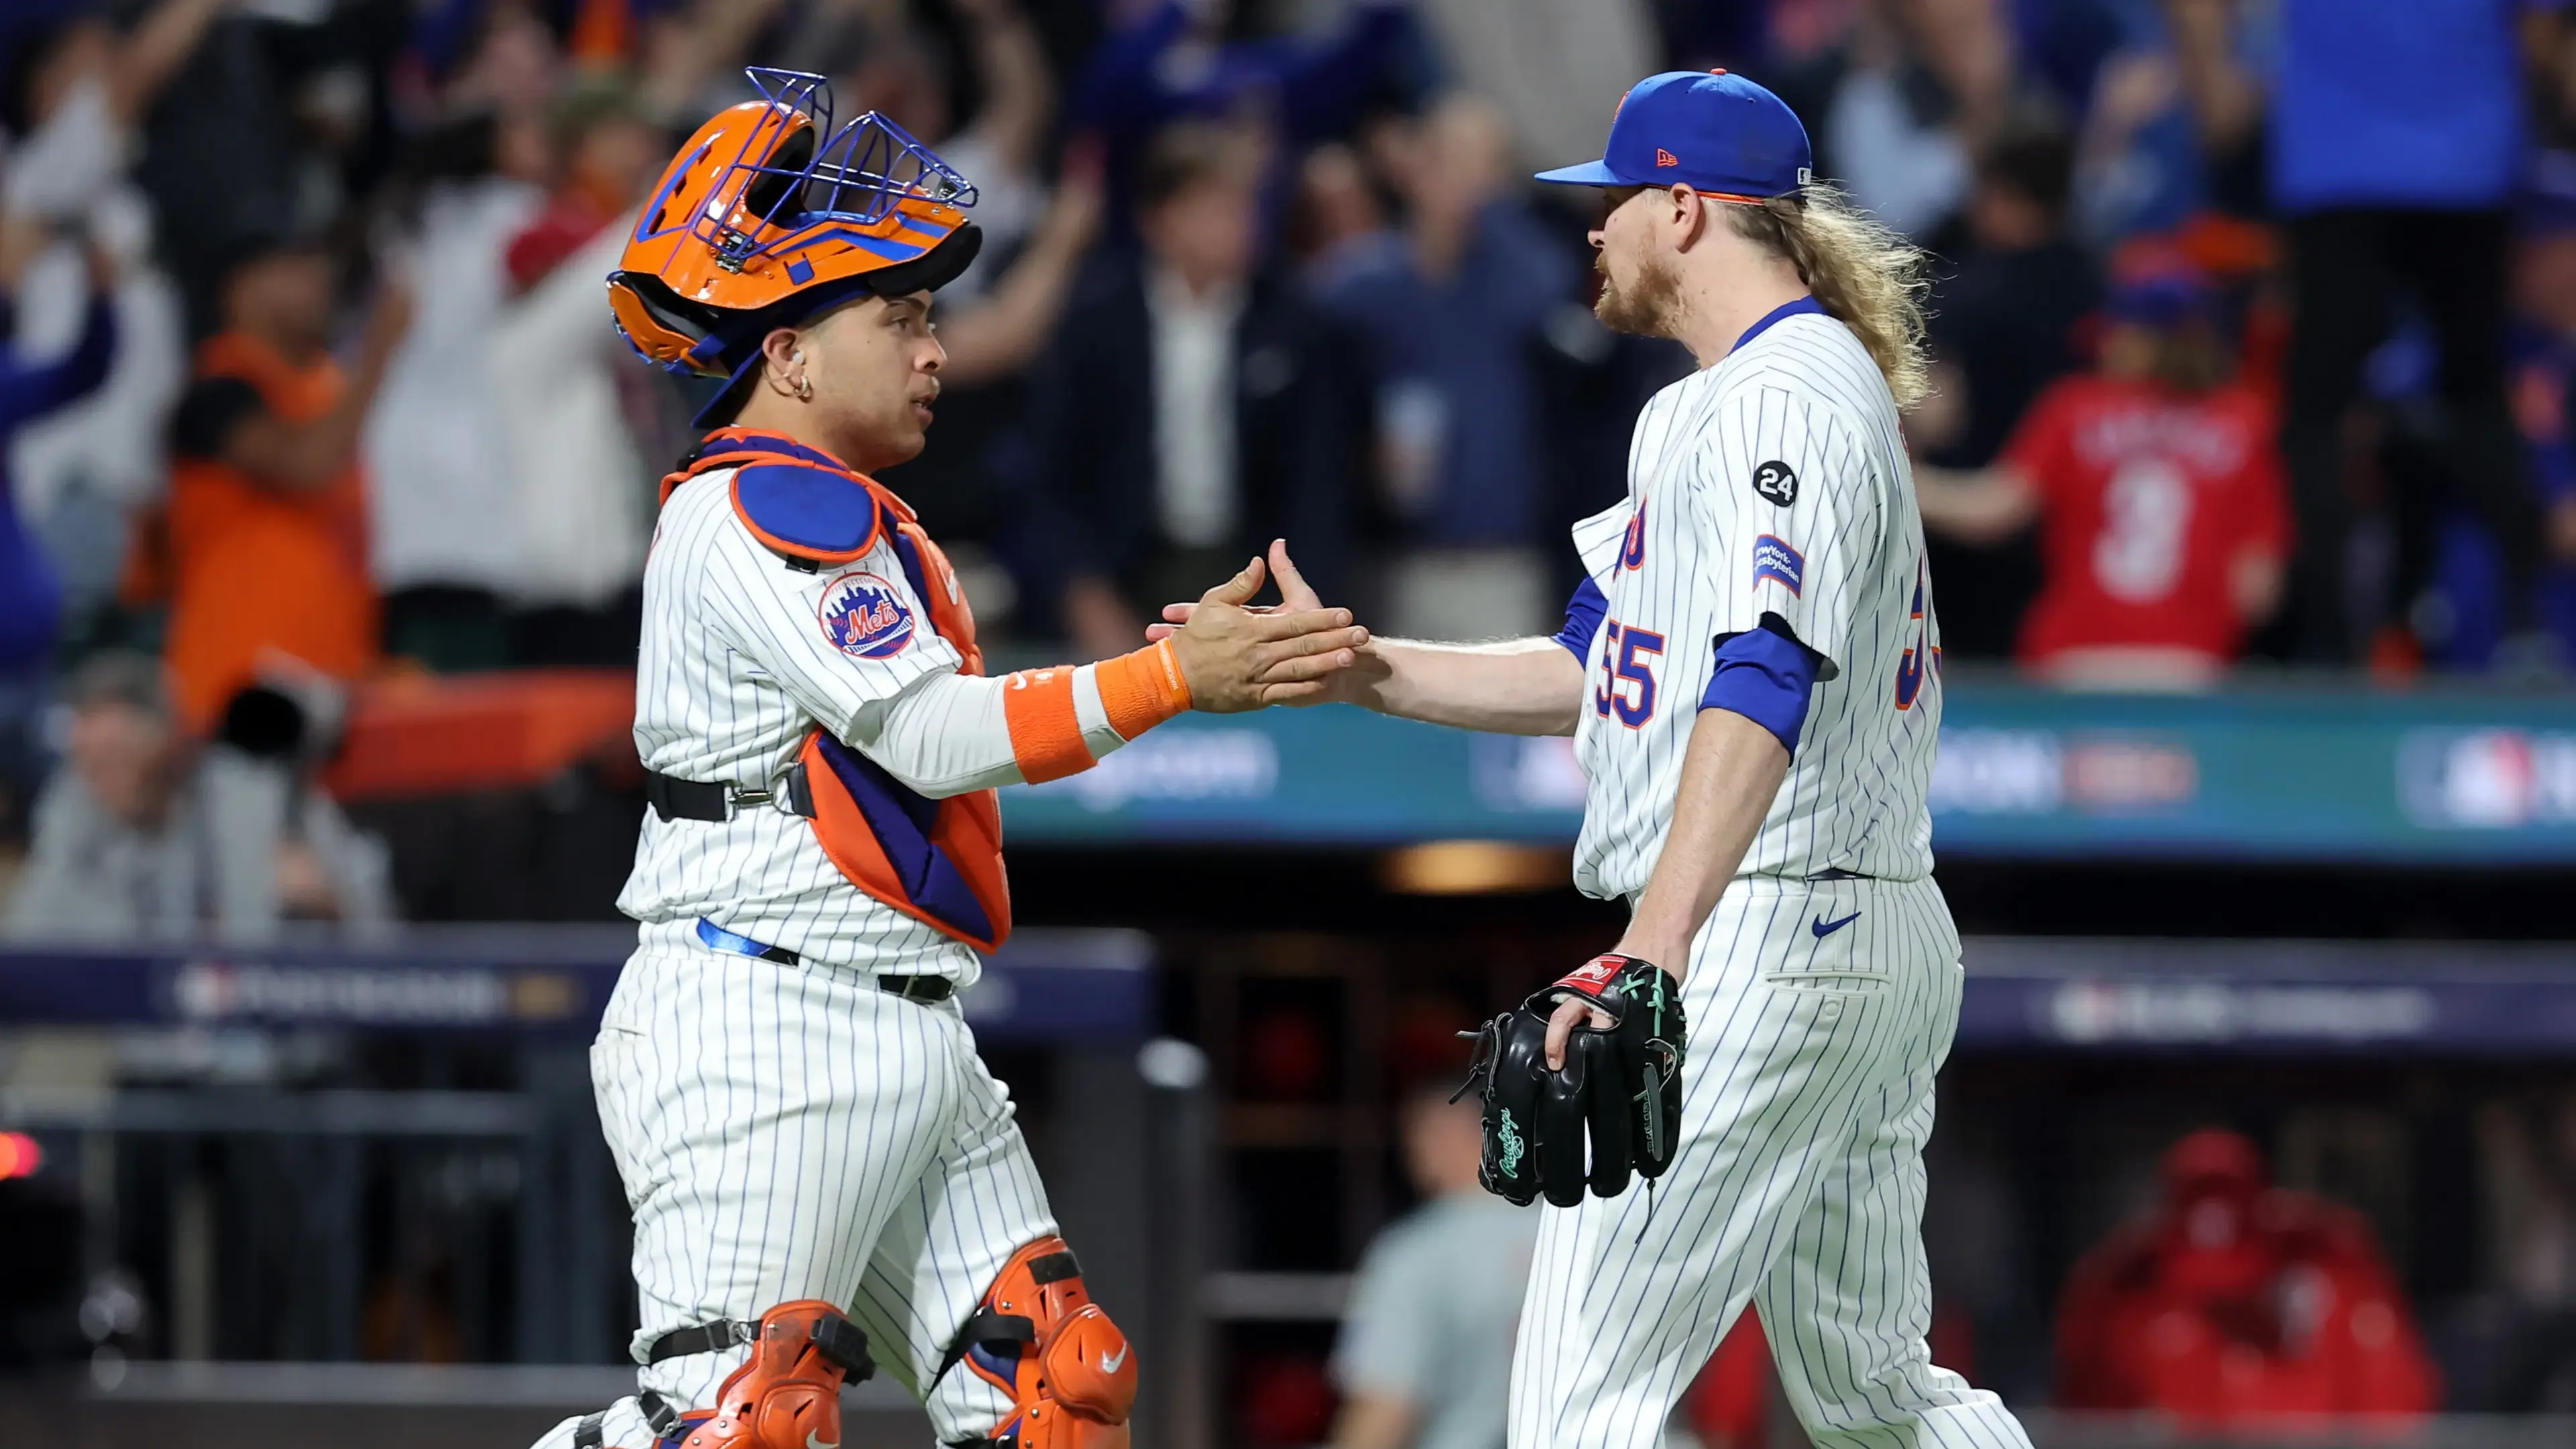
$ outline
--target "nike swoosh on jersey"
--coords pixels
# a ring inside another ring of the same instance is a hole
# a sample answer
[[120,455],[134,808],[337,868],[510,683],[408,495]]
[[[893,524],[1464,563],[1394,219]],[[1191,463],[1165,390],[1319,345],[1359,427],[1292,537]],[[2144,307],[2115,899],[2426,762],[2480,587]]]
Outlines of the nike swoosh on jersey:
[[1827,923],[1821,915],[1811,920],[1811,929],[1815,937],[1821,939],[1847,926],[1857,919],[1861,912],[1856,911],[1844,917]]
[[1099,1362],[1100,1371],[1105,1374],[1114,1374],[1124,1363],[1133,1346],[1123,1346],[1115,1356],[1103,1354]]

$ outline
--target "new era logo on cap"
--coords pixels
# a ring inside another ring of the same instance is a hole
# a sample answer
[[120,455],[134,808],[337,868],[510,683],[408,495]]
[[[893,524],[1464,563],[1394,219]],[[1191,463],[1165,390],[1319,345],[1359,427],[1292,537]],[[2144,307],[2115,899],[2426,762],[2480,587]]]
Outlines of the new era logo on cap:
[[1812,153],[1804,127],[1791,109],[1769,90],[1741,76],[1723,72],[1675,71],[1652,76],[1634,86],[1616,107],[1602,160],[1538,174],[1539,181],[1605,187],[1686,185],[1721,199],[1758,200],[1792,193],[1808,180]]

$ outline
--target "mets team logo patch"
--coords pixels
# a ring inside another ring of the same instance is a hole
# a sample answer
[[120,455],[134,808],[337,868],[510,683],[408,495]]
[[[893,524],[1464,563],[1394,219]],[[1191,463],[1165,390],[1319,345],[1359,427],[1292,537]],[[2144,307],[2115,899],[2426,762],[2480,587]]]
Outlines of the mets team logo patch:
[[861,571],[843,575],[827,586],[817,611],[824,636],[842,652],[864,659],[884,659],[899,654],[914,638],[915,621],[898,588],[877,574]]
[[1767,579],[1780,583],[1796,596],[1802,596],[1804,560],[1802,554],[1776,536],[1765,534],[1758,537],[1753,548],[1753,582],[1756,589]]

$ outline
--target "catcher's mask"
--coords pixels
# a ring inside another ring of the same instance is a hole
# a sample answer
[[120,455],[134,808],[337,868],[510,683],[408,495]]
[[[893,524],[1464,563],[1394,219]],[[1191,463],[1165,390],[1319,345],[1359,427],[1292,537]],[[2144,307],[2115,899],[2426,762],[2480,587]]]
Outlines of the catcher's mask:
[[830,88],[819,75],[751,66],[745,73],[764,99],[732,105],[704,123],[675,156],[644,206],[608,286],[616,326],[641,355],[678,374],[727,379],[696,419],[700,428],[722,426],[737,412],[757,372],[761,337],[863,295],[899,296],[940,287],[958,276],[976,256],[982,234],[962,213],[976,201],[976,187],[890,120],[870,111],[833,130]]

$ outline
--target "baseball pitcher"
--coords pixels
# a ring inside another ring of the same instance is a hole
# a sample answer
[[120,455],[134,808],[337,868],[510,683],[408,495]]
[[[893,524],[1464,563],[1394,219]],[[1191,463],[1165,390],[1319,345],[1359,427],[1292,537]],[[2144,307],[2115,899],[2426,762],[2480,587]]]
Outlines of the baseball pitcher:
[[[1626,500],[1573,529],[1584,572],[1560,635],[1464,648],[1376,639],[1325,693],[1384,712],[1470,729],[1573,737],[1589,784],[1575,883],[1633,912],[1617,946],[1486,1026],[1474,1069],[1485,1102],[1485,1184],[1516,1201],[1549,1199],[1518,1334],[1508,1428],[1514,1449],[1657,1446],[1676,1399],[1747,1304],[1757,1302],[1790,1400],[1816,1445],[2027,1449],[2022,1429],[1999,1402],[1928,1360],[1929,1285],[1919,1232],[1935,1079],[1960,1011],[1960,945],[1931,871],[1927,796],[1941,711],[1940,644],[1898,414],[1923,391],[1916,252],[1811,179],[1805,129],[1776,95],[1736,75],[1674,71],[1641,81],[1621,102],[1602,159],[1539,178],[1601,190],[1599,316],[1614,329],[1682,341],[1699,368],[1652,399],[1635,427]],[[1312,604],[1281,549],[1273,553],[1294,605]]]

